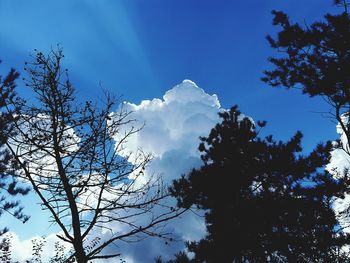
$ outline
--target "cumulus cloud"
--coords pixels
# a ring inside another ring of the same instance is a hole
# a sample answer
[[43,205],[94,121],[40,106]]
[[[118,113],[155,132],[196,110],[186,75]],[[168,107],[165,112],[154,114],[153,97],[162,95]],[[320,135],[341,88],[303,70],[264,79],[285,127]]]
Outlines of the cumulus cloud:
[[[124,102],[122,106],[126,111],[132,111],[131,118],[137,120],[139,127],[144,126],[141,131],[132,135],[124,145],[125,149],[132,152],[136,152],[140,149],[153,155],[153,159],[147,168],[144,176],[155,174],[161,175],[165,183],[169,184],[175,179],[201,165],[200,156],[198,151],[199,137],[208,135],[212,127],[219,121],[218,112],[222,110],[218,97],[207,93],[190,80],[185,80],[164,94],[163,98],[156,98],[152,100],[145,100],[138,104]],[[205,225],[203,219],[192,213],[188,213],[170,222],[166,226],[166,232],[172,232],[174,239],[179,241],[167,243],[161,239],[149,238],[137,243],[128,243],[120,242],[106,249],[105,253],[122,253],[122,258],[128,263],[134,263],[153,262],[155,257],[161,255],[166,259],[172,257],[174,253],[184,249],[184,240],[199,240],[205,233]],[[108,231],[97,230],[93,233],[102,240],[110,235]],[[112,223],[110,226],[113,232],[117,232],[121,226]],[[176,200],[170,200],[174,205]],[[105,262],[115,262],[114,259]],[[136,125],[132,121],[129,125]],[[131,127],[124,127],[126,131]]]
[[167,155],[172,151],[180,151],[186,153],[186,155],[198,157],[197,147],[199,136],[207,135],[210,130],[218,121],[218,116],[217,114],[220,109],[220,104],[216,95],[208,95],[204,90],[199,88],[195,83],[189,80],[184,80],[181,84],[177,85],[164,94],[163,99],[156,98],[152,100],[144,100],[138,105],[128,102],[124,102],[124,108],[133,112],[132,117],[136,119],[139,123],[145,123],[145,127],[131,139],[126,143],[126,148],[135,152],[139,146],[146,152],[152,153],[155,157],[160,158]]
[[[329,163],[325,168],[336,178],[341,178],[346,172],[346,170],[350,168],[350,164],[349,145],[344,132],[339,123],[336,128],[337,132],[340,136],[340,142],[343,148],[337,147],[334,148],[331,153],[331,159]],[[345,215],[348,213],[344,213],[348,208],[350,204],[350,194],[345,194],[345,198],[335,198],[333,204],[333,208],[338,218],[339,223],[345,232],[350,233],[350,219]],[[339,142],[334,142],[334,146],[338,146]],[[343,121],[347,123],[347,121],[343,115]]]
[[[191,80],[185,80],[166,92],[162,99],[143,100],[139,105],[129,102],[124,102],[122,106],[126,110],[132,112],[131,118],[137,120],[139,126],[145,125],[141,131],[130,137],[124,146],[131,152],[135,152],[141,148],[144,152],[153,154],[153,159],[147,168],[145,175],[160,174],[165,182],[169,184],[175,179],[201,165],[200,157],[198,149],[199,137],[208,135],[212,127],[219,121],[218,112],[222,110],[217,96],[208,94]],[[192,213],[189,213],[168,223],[166,227],[168,231],[172,232],[176,242],[166,243],[163,239],[152,238],[136,243],[128,244],[124,243],[113,249],[122,251],[122,257],[128,262],[152,262],[156,256],[161,255],[165,258],[170,258],[178,251],[184,249],[184,240],[199,240],[205,233],[205,225],[203,219]],[[171,200],[174,205],[176,200]],[[125,127],[126,131],[131,127]]]
[[[342,146],[343,144],[344,149],[343,149],[339,147],[335,147],[331,153],[331,159],[329,163],[326,167],[327,170],[331,173],[337,178],[341,177],[344,175],[344,171],[349,168],[350,168],[350,155],[346,152],[349,151],[349,144],[348,144],[346,136],[343,130],[340,125],[339,123],[336,127],[336,130],[340,137],[339,139]],[[334,142],[334,146],[336,146],[339,144],[338,142]],[[343,116],[343,122],[346,122],[346,118],[345,120]]]

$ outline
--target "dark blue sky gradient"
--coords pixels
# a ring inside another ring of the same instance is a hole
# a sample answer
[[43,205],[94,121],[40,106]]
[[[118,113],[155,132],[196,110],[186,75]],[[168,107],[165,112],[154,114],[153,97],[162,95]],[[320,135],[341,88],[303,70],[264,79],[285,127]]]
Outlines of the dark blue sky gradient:
[[[13,66],[22,72],[23,62],[29,58],[29,53],[35,48],[46,51],[60,42],[66,55],[65,65],[69,68],[72,79],[81,97],[94,97],[100,93],[99,82],[107,89],[118,95],[123,95],[123,100],[139,103],[143,99],[149,99],[162,96],[166,90],[185,79],[191,79],[208,93],[216,93],[225,109],[237,103],[243,112],[255,119],[265,119],[269,124],[263,133],[271,133],[280,139],[287,139],[297,130],[302,130],[305,135],[304,144],[309,151],[317,142],[335,138],[335,124],[317,112],[327,111],[329,107],[320,99],[310,99],[296,91],[288,91],[269,87],[260,81],[263,70],[268,68],[267,57],[276,54],[269,46],[265,38],[267,33],[273,34],[277,30],[272,25],[271,9],[282,10],[288,13],[293,20],[308,24],[322,17],[325,12],[334,12],[339,11],[329,1],[311,0],[262,0],[240,1],[217,0],[213,1],[195,0],[164,0],[62,1],[32,1],[2,0],[0,4],[0,56],[4,61],[2,68]],[[23,92],[21,83],[19,91]]]

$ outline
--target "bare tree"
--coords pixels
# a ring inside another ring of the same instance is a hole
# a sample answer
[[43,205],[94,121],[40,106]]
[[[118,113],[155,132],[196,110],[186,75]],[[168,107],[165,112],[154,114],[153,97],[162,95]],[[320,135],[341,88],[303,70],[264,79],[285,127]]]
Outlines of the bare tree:
[[[130,114],[121,108],[116,114],[111,111],[117,100],[106,92],[104,100],[94,103],[90,101],[82,104],[77,103],[73,86],[69,80],[67,70],[62,70],[61,61],[64,56],[60,48],[46,55],[36,51],[32,62],[26,63],[26,70],[30,75],[26,82],[36,95],[36,101],[31,104],[23,100],[19,101],[7,100],[8,107],[20,107],[22,111],[14,126],[17,134],[6,144],[19,163],[22,171],[22,177],[29,182],[41,201],[42,207],[50,211],[52,221],[61,228],[62,234],[56,235],[62,240],[72,245],[74,249],[73,257],[80,263],[95,259],[104,259],[119,256],[120,253],[105,253],[104,249],[118,240],[129,241],[136,241],[147,236],[168,237],[163,229],[164,223],[184,212],[166,205],[165,198],[169,195],[159,176],[143,174],[152,156],[141,151],[129,153],[125,147],[125,143],[131,136],[139,131],[133,124]],[[95,237],[98,228],[109,229],[108,238]],[[118,224],[118,231],[113,231],[113,224]]]

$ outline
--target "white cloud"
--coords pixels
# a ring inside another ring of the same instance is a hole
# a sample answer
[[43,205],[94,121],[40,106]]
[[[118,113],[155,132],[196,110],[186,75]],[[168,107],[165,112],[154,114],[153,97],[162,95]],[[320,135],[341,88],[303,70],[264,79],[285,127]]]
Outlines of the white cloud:
[[[164,181],[169,184],[180,176],[201,165],[200,155],[197,149],[200,136],[207,136],[215,124],[219,122],[218,112],[222,110],[217,96],[208,94],[191,80],[185,80],[166,92],[162,99],[144,100],[139,104],[124,102],[122,107],[128,111],[132,111],[131,118],[137,120],[139,126],[145,125],[141,131],[128,138],[124,148],[134,152],[140,148],[147,153],[151,153],[154,158],[146,170],[146,174],[161,174]],[[128,262],[153,262],[155,257],[160,255],[164,258],[171,257],[185,246],[183,241],[200,239],[205,233],[204,219],[192,213],[188,213],[177,219],[168,223],[167,228],[174,236],[179,241],[166,244],[164,240],[153,238],[149,238],[141,242],[129,244],[123,242],[116,250],[122,251],[122,258]],[[126,131],[131,127],[125,127]],[[175,204],[176,200],[170,200]]]
[[[348,151],[349,146],[344,132],[339,123],[336,128],[337,132],[340,136],[340,141],[341,145],[343,145],[344,149],[337,147],[331,152],[331,159],[329,163],[326,167],[326,169],[336,177],[342,177],[344,173],[344,171],[348,168],[350,168],[350,155],[345,151]],[[343,122],[346,122],[346,118],[342,117]],[[334,146],[336,146],[339,144],[336,142],[334,142]]]
[[[55,158],[47,153],[48,152],[53,151],[53,139],[50,132],[51,121],[50,117],[44,114],[39,114],[36,116],[22,115],[18,122],[19,128],[17,129],[17,133],[14,137],[9,139],[10,148],[18,155],[20,160],[27,163],[27,167],[31,174],[38,176],[44,171],[46,177],[47,176],[51,177],[56,175],[58,170]],[[62,144],[66,152],[62,153],[63,156],[73,153],[77,151],[80,138],[75,133],[73,129],[68,126],[68,129],[66,126],[64,133],[65,135],[62,140]],[[33,145],[32,141],[36,142]],[[22,177],[25,177],[24,173]]]
[[[141,148],[145,153],[150,153],[155,157],[147,168],[146,174],[161,174],[165,183],[170,184],[175,179],[188,172],[192,169],[201,165],[200,156],[197,149],[200,136],[207,136],[216,123],[219,122],[218,112],[222,110],[217,96],[208,94],[193,82],[189,80],[185,80],[166,92],[162,99],[145,100],[138,104],[127,102],[122,103],[125,109],[133,112],[131,117],[137,120],[139,126],[145,125],[141,131],[131,136],[125,144],[125,149],[135,152]],[[175,239],[180,240],[166,245],[163,239],[149,238],[137,243],[131,243],[118,242],[117,247],[111,246],[104,253],[122,253],[122,258],[128,263],[135,262],[139,263],[148,262],[153,262],[155,257],[160,255],[164,258],[171,257],[178,251],[184,248],[183,240],[195,240],[201,238],[205,232],[204,219],[191,213],[189,213],[168,223],[166,229],[174,234]],[[110,233],[98,230],[93,233],[102,238],[107,237]],[[120,226],[110,225],[116,232]],[[126,132],[131,127],[125,127]],[[106,262],[116,262],[114,259]],[[175,200],[170,201],[175,205]],[[135,125],[134,122],[128,125]]]
[[[11,250],[10,248],[11,254],[11,259],[15,262],[26,262],[26,260],[33,260],[33,240],[38,244],[43,243],[42,249],[41,258],[43,262],[47,262],[55,256],[55,243],[60,241],[55,234],[51,234],[45,237],[35,236],[29,239],[22,240],[19,235],[13,232],[9,232],[3,237],[8,237],[10,240]],[[66,253],[71,249],[67,244],[65,244],[63,252]]]
[[[343,144],[344,149],[339,148],[337,142],[334,142],[334,148],[331,153],[331,159],[329,163],[325,168],[336,178],[341,178],[346,170],[350,168],[350,156],[347,152],[349,149],[349,145],[344,132],[339,123],[336,128],[337,132],[340,136],[340,142],[342,146]],[[339,223],[345,232],[350,233],[350,221],[349,217],[345,216],[347,213],[343,214],[348,208],[350,204],[350,194],[345,193],[345,198],[335,198],[333,204],[333,208],[338,218]],[[342,117],[343,122],[347,122],[346,117]]]
[[144,100],[138,105],[128,102],[124,102],[124,108],[133,112],[132,117],[136,119],[140,124],[145,123],[145,127],[126,144],[126,148],[135,151],[139,146],[146,152],[152,153],[156,157],[161,158],[171,151],[180,150],[190,156],[194,156],[198,157],[197,149],[199,136],[207,135],[210,130],[218,121],[218,116],[217,114],[220,109],[220,104],[216,95],[210,95],[206,93],[193,82],[189,80],[184,80],[181,84],[177,85],[165,93],[163,100],[156,98],[152,100]]

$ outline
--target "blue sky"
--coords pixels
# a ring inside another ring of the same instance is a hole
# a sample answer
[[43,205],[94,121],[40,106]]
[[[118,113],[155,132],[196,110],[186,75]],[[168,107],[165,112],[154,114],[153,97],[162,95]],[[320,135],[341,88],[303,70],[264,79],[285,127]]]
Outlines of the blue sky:
[[[80,97],[91,98],[100,94],[99,83],[106,89],[117,95],[123,95],[122,99],[137,104],[146,99],[161,98],[166,91],[184,79],[191,79],[208,94],[217,94],[223,108],[238,104],[242,112],[256,119],[268,120],[268,125],[264,132],[280,139],[286,139],[293,135],[296,130],[300,130],[305,134],[304,145],[308,151],[320,141],[337,138],[335,124],[318,112],[327,112],[329,108],[322,99],[310,99],[299,92],[272,88],[261,82],[262,71],[270,67],[266,57],[277,54],[269,46],[265,38],[266,34],[272,34],[277,31],[272,25],[271,9],[282,10],[289,14],[293,21],[310,23],[321,18],[327,12],[334,12],[338,10],[330,5],[332,1],[308,0],[253,0],[249,1],[241,0],[113,0],[38,1],[0,0],[0,57],[3,61],[1,72],[12,66],[22,72],[24,61],[29,59],[29,54],[35,49],[46,51],[60,43],[66,55],[65,65],[69,70],[72,81]],[[19,82],[19,93],[30,95]],[[36,219],[46,221],[44,217]]]
[[309,23],[320,18],[326,11],[335,10],[330,1],[309,0],[305,1],[284,1],[268,0],[234,1],[223,0],[213,1],[180,0],[76,1],[33,1],[1,0],[0,5],[0,54],[5,66],[15,66],[20,72],[32,49],[47,50],[58,43],[65,49],[66,63],[76,88],[82,95],[93,96],[100,92],[98,85],[101,80],[104,87],[128,101],[139,102],[143,99],[159,97],[167,90],[184,79],[191,79],[210,94],[217,93],[224,108],[238,103],[242,111],[256,119],[265,119],[270,123],[265,132],[274,134],[279,138],[285,139],[291,136],[295,130],[300,129],[305,133],[305,146],[310,147],[316,143],[336,135],[334,125],[328,120],[314,112],[327,111],[328,107],[320,100],[311,100],[294,91],[288,92],[282,89],[274,89],[259,81],[264,69],[268,68],[267,57],[276,53],[269,46],[265,39],[266,34],[275,32],[275,28],[271,25],[271,9],[285,10],[293,20]]

